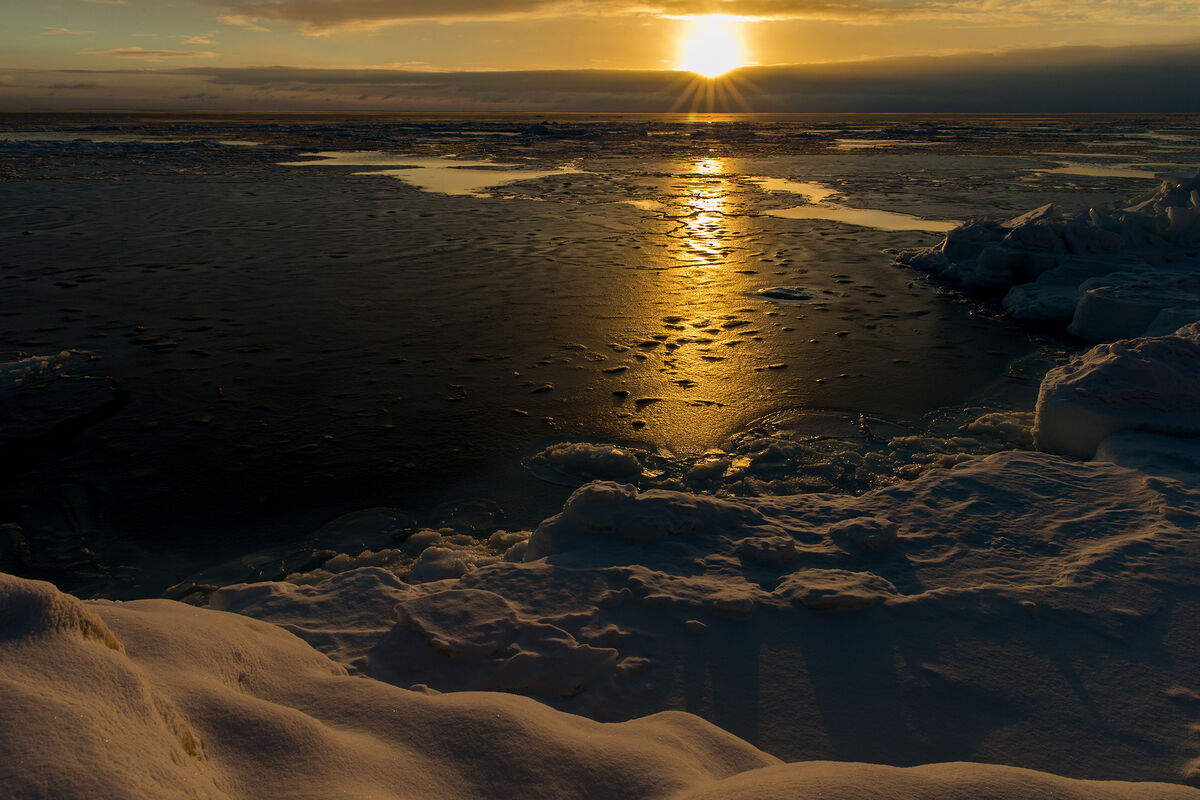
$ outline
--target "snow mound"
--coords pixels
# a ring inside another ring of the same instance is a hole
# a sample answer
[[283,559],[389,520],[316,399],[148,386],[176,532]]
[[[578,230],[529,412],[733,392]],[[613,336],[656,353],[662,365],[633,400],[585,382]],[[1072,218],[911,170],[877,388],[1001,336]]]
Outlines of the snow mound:
[[1016,319],[1067,324],[1074,335],[1095,342],[1144,335],[1160,311],[1177,308],[1173,318],[1183,324],[1200,318],[1191,314],[1200,304],[1200,262],[1194,249],[1200,242],[1200,172],[1194,177],[1168,177],[1155,193],[1122,209],[1095,208],[1068,216],[1052,203],[1004,222],[973,220],[948,233],[944,240],[934,247],[902,252],[897,262],[927,271],[959,285],[975,289],[1005,291],[1004,307]]
[[1186,436],[1200,435],[1200,322],[1182,328],[1172,335],[1119,341],[1108,345],[1099,345],[1047,374],[1041,385],[1033,434],[1038,449],[1090,459],[1101,441],[1115,432],[1129,429]]
[[[1196,800],[1200,790],[1165,784],[1080,781],[1019,768],[963,763],[904,768],[822,762],[786,764],[694,716],[671,711],[619,724],[602,724],[553,710],[526,698],[496,693],[428,694],[352,676],[283,629],[242,617],[160,599],[118,604],[95,602],[88,607],[128,644],[125,654],[61,629],[52,635],[10,634],[0,641],[0,682],[6,697],[0,708],[0,781],[11,796],[72,799],[89,797],[228,798],[424,797],[433,799],[560,797],[695,800],[706,798],[857,798],[866,793],[883,800],[950,800],[1054,797],[1063,800]],[[50,608],[83,608],[47,585],[3,576],[4,597],[35,596]]]
[[122,647],[115,637],[99,618],[74,597],[60,593],[49,583],[23,580],[0,573],[0,642],[23,639],[34,639],[59,635],[77,635],[85,639],[98,641],[110,649],[120,651]]
[[717,524],[725,514],[726,504],[711,498],[653,489],[640,495],[633,486],[600,481],[580,488],[568,498],[562,513],[542,523],[530,538],[525,560],[532,560],[571,547],[581,539],[647,542],[670,538],[682,537]]

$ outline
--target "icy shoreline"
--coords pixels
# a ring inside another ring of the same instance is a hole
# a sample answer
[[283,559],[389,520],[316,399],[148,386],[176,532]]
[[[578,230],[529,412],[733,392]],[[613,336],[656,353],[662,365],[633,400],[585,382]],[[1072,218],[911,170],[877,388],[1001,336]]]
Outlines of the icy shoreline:
[[[725,499],[596,482],[578,489],[560,513],[531,533],[501,533],[486,542],[459,542],[433,532],[404,551],[363,553],[286,582],[227,587],[216,592],[211,604],[284,625],[353,670],[402,686],[420,684],[441,690],[494,689],[524,693],[599,719],[628,719],[650,708],[687,708],[785,758],[833,758],[906,764],[963,758],[1058,770],[1066,756],[1075,776],[1196,781],[1187,660],[1196,638],[1185,620],[1200,594],[1190,567],[1200,550],[1194,531],[1200,519],[1200,449],[1191,426],[1198,417],[1193,383],[1200,372],[1200,327],[1187,324],[1171,334],[1100,346],[1047,374],[1031,429],[1040,449],[1096,458],[1088,464],[1037,451],[998,452],[855,497],[823,494]],[[611,448],[579,445],[551,457],[593,462],[594,474],[636,474],[637,460]],[[355,607],[353,619],[327,610]],[[1057,743],[1052,754],[1040,746],[1048,737]]]
[[[1200,797],[1187,786],[1122,781],[1197,782],[1198,647],[1200,490],[1195,440],[1127,429],[1106,437],[1092,463],[1039,452],[1002,452],[859,496],[815,495],[729,500],[594,481],[531,534],[497,535],[482,545],[429,537],[405,581],[381,566],[354,566],[314,583],[257,583],[218,589],[208,610],[165,600],[80,602],[44,584],[5,576],[0,583],[4,675],[10,701],[0,708],[0,734],[10,767],[3,785],[43,795],[326,797],[337,791],[447,797],[526,795],[618,797],[844,797],[968,798],[986,783],[995,797]],[[601,720],[630,720],[656,708],[685,708],[709,720],[672,712],[606,726],[552,710],[513,693]],[[1098,374],[1125,366],[1104,346],[1082,358]],[[1195,348],[1196,325],[1171,337]],[[850,762],[927,766],[903,769]]]
[[[447,530],[423,530],[392,550],[343,553],[277,581],[220,587],[205,610],[166,600],[80,602],[44,583],[0,575],[0,714],[1,786],[34,796],[326,797],[348,791],[360,796],[833,797],[968,798],[986,786],[998,797],[1200,797],[1193,788],[1121,780],[1200,784],[1200,631],[1200,582],[1193,569],[1200,555],[1199,325],[1196,319],[1197,181],[1175,181],[1139,207],[1066,219],[1045,208],[1002,225],[978,223],[951,233],[941,246],[905,258],[970,286],[1009,289],[1066,324],[1067,298],[1080,330],[1111,339],[1046,375],[1035,414],[978,421],[1041,448],[994,452],[866,493],[725,498],[621,484],[647,466],[619,448],[574,443],[544,450],[543,465],[609,477],[586,484],[534,531],[499,531],[483,541]],[[697,481],[736,464],[697,462]],[[755,453],[766,465],[787,445],[776,440]],[[53,359],[20,365],[21,377],[56,367]]]

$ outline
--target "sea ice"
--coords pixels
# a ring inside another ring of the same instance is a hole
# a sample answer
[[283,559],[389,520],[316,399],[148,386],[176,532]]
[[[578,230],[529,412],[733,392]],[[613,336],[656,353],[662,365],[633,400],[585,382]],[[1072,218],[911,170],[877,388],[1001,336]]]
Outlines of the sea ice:
[[[1200,269],[1187,272],[1163,272],[1151,270],[1139,273],[1116,272],[1087,280],[1079,286],[1077,305],[1068,331],[1078,338],[1092,342],[1107,342],[1144,335],[1161,312],[1170,309],[1175,319],[1191,316],[1188,310],[1200,302]],[[1198,314],[1184,322],[1200,320]]]
[[1016,319],[1070,324],[1070,333],[1093,342],[1143,335],[1161,310],[1172,309],[1171,320],[1183,324],[1200,318],[1191,314],[1200,304],[1200,259],[1195,248],[1200,244],[1200,177],[1167,177],[1156,192],[1123,208],[1097,208],[1067,216],[1052,203],[1003,222],[974,220],[948,233],[940,245],[901,253],[899,263],[928,271],[968,288],[1005,291],[1004,306]]

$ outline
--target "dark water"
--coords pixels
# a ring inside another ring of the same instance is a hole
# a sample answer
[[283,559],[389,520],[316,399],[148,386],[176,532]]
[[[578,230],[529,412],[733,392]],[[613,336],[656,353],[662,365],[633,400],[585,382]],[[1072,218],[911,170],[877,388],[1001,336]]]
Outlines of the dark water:
[[[702,490],[742,490],[687,479],[689,469],[767,419],[863,420],[917,432],[940,412],[998,401],[1013,362],[1047,345],[989,312],[986,297],[968,302],[893,264],[893,251],[937,242],[936,224],[980,214],[1012,215],[1052,200],[1079,208],[1153,189],[1153,173],[1196,158],[1195,119],[873,118],[607,118],[567,119],[520,136],[533,120],[476,116],[439,120],[393,116],[365,118],[4,117],[0,149],[1,360],[5,364],[0,569],[53,580],[81,592],[128,596],[157,593],[189,574],[247,553],[376,546],[423,525],[476,533],[532,526],[562,504],[572,476],[548,483],[529,460],[552,443],[576,441],[622,445],[654,462],[650,483]],[[348,541],[314,541],[310,534],[341,513],[378,506],[396,509],[396,525]],[[388,154],[401,168],[322,164],[308,154],[331,150]],[[878,211],[915,229],[882,230],[839,222],[839,209]],[[513,175],[477,163],[504,164],[537,178],[486,189]],[[25,358],[71,352],[38,376]],[[781,286],[802,299],[775,300],[760,291]],[[473,160],[474,169],[447,169],[446,157]]]

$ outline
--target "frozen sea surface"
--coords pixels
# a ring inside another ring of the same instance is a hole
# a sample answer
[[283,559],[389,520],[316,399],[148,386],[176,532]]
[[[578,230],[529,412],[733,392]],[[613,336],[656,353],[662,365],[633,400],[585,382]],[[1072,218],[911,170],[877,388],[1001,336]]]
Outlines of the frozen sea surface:
[[[894,267],[895,251],[933,245],[946,226],[975,215],[1013,215],[1052,201],[1072,211],[1130,197],[1154,184],[1142,177],[1197,157],[1195,119],[757,118],[604,117],[538,124],[535,118],[233,118],[16,116],[0,119],[1,357],[8,374],[26,374],[27,359],[54,358],[54,370],[6,388],[5,462],[0,502],[10,539],[0,542],[0,568],[92,594],[150,595],[220,563],[226,580],[280,576],[317,554],[388,546],[425,527],[478,538],[535,525],[591,474],[578,453],[622,451],[638,461],[638,484],[738,495],[809,491],[858,492],[969,454],[1012,445],[1027,429],[1002,415],[1030,412],[1041,374],[1077,345],[1056,332],[1035,333],[1008,321],[994,300],[959,298],[918,272]],[[330,538],[326,523],[364,507],[383,509],[374,522]],[[1098,174],[1063,173],[1064,152],[1075,162],[1119,165]],[[996,437],[962,436],[961,428],[991,413]],[[381,154],[369,165],[311,156],[324,152]]]

